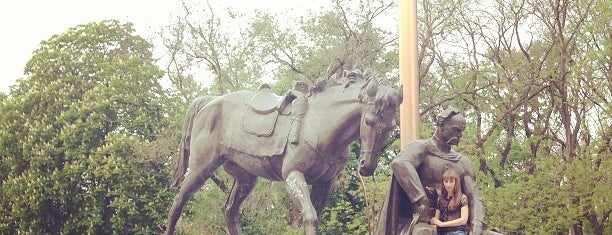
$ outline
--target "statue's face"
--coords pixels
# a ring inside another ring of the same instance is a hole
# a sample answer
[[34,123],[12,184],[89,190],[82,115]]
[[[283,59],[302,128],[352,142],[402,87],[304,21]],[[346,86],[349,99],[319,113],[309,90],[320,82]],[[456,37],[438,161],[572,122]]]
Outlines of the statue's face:
[[453,116],[445,122],[439,127],[440,131],[438,136],[440,140],[445,142],[451,145],[457,145],[462,137],[462,132],[465,130],[466,124],[465,118],[460,114],[458,114]]

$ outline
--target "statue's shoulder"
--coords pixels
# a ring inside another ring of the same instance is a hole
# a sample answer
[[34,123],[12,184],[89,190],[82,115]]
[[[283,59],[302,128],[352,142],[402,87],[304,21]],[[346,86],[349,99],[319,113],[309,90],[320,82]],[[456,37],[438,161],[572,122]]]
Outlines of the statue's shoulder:
[[406,150],[408,148],[422,148],[426,146],[431,145],[431,140],[429,139],[418,139],[410,142],[405,146]]
[[474,176],[475,174],[474,165],[470,158],[467,157],[460,154],[457,156],[459,157],[459,161],[458,162],[461,167],[462,165],[463,170],[470,175]]
[[418,140],[414,140],[405,145],[400,154],[399,153],[399,158],[405,158],[414,159],[423,157],[424,153],[428,153],[427,149],[428,143],[427,145],[427,140],[419,139]]
[[464,163],[467,164],[472,165],[472,163],[471,159],[459,153],[457,153],[457,155],[459,159],[459,161]]
[[418,139],[412,141],[405,145],[402,151],[402,152],[413,155],[416,154],[420,154],[426,152],[427,152],[428,147],[430,144],[428,140],[426,139]]

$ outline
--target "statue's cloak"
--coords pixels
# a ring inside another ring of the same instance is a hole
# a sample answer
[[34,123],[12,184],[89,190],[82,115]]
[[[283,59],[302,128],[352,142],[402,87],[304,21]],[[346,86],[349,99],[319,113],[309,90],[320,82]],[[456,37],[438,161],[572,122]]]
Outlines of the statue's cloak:
[[396,234],[400,231],[401,227],[407,223],[410,223],[410,219],[412,218],[413,205],[408,197],[397,181],[396,177],[392,176],[390,188],[387,195],[379,215],[378,221],[377,232],[378,235],[391,235]]

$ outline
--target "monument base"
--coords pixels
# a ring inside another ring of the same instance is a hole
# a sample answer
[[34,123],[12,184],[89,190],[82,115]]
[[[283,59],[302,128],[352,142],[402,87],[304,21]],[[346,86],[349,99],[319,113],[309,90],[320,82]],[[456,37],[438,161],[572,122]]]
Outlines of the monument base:
[[424,223],[420,222],[422,223],[417,223],[414,227],[411,234],[410,230],[410,224],[408,223],[403,226],[399,234],[402,235],[437,235],[437,230],[435,225],[431,225],[427,223]]
[[[410,229],[410,224],[408,223],[405,224],[400,231],[399,235],[438,235],[437,230],[435,225],[433,225],[426,223],[420,222],[415,225],[411,234]],[[482,234],[483,235],[503,235],[503,234],[496,231],[488,230],[484,230]]]

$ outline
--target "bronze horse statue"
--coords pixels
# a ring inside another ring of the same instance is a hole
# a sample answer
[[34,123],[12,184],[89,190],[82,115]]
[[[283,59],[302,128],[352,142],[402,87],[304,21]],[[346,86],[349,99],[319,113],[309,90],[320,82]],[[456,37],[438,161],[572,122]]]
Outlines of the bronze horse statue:
[[[214,173],[221,165],[235,180],[223,211],[230,234],[239,234],[239,207],[252,191],[258,177],[276,181],[285,181],[287,191],[294,205],[303,214],[304,234],[316,234],[318,221],[337,177],[347,163],[350,144],[359,138],[361,142],[361,151],[359,159],[359,174],[366,176],[372,175],[377,166],[379,149],[389,137],[389,133],[396,125],[395,119],[396,111],[402,100],[401,88],[395,87],[376,72],[355,70],[337,78],[322,80],[315,85],[306,96],[307,107],[302,120],[303,127],[299,133],[299,143],[288,142],[288,135],[294,121],[288,114],[291,104],[282,105],[282,97],[260,91],[240,91],[217,97],[206,97],[192,103],[187,113],[180,148],[181,153],[173,179],[175,186],[185,176],[168,216],[166,234],[173,234],[177,222],[186,203],[193,195]],[[312,185],[311,192],[307,185]]]

